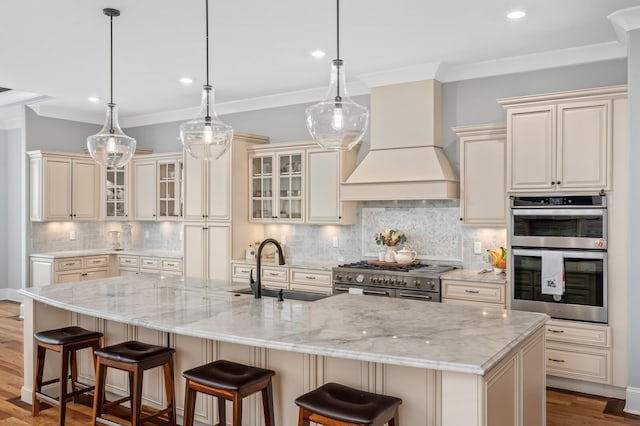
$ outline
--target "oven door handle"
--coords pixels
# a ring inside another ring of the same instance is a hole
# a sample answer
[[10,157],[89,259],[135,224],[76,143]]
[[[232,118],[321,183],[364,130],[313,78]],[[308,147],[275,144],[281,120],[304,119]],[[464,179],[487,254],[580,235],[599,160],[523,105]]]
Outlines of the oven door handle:
[[[583,250],[579,251],[571,250],[557,249],[555,250],[549,250],[550,251],[561,252],[564,258],[591,259],[600,259],[602,260],[607,259],[607,254],[605,251],[593,250]],[[542,252],[548,250],[543,248],[535,249],[528,249],[514,248],[511,253],[515,256],[531,256],[538,257],[542,256]]]
[[428,295],[411,294],[403,293],[398,293],[397,296],[400,297],[417,299],[424,300],[433,300],[432,296]]
[[391,293],[384,291],[368,290],[364,289],[366,290],[363,290],[363,294],[368,295],[380,295],[389,296],[390,294]]
[[343,292],[347,292],[350,290],[347,288],[339,287],[335,287],[334,290],[337,291]]
[[603,216],[607,209],[577,209],[573,208],[567,209],[540,208],[532,209],[528,209],[512,208],[512,214],[515,216]]

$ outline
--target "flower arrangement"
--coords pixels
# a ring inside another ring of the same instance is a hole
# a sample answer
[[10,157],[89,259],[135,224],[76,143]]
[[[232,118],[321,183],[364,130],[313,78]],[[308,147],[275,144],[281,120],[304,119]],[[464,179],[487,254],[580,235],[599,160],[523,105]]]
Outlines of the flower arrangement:
[[386,229],[375,235],[375,240],[378,245],[383,245],[391,247],[406,242],[407,239],[405,234],[402,231],[393,229]]

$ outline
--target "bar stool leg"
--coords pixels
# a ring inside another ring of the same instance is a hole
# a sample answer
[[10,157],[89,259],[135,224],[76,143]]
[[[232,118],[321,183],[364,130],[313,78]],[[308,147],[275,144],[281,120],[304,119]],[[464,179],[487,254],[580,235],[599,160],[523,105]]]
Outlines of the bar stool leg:
[[261,391],[265,422],[265,426],[275,426],[274,415],[273,395],[272,388],[272,383],[270,379],[267,387]]
[[61,363],[59,389],[59,425],[64,426],[65,420],[66,409],[67,399],[67,390],[68,384],[69,370],[70,352],[64,345],[61,352]]
[[40,402],[36,396],[36,392],[41,392],[42,388],[41,384],[43,379],[44,364],[46,351],[46,348],[39,345],[37,347],[37,352],[35,364],[34,375],[33,395],[32,400],[32,416],[38,416],[40,409]]
[[[81,389],[77,384],[78,371],[77,373],[77,359],[76,350],[72,350],[70,353],[71,383],[73,393],[74,392]],[[79,400],[79,395],[75,394],[73,397],[73,402],[78,404]]]
[[192,426],[194,422],[195,407],[196,399],[196,391],[192,388],[189,380],[187,378],[185,386],[186,391],[185,400],[183,422],[183,426]]
[[95,426],[97,418],[102,415],[103,411],[103,407],[105,390],[106,376],[107,370],[105,366],[97,359],[96,374],[96,381],[94,393],[93,414],[93,418],[92,425]]
[[241,426],[242,424],[242,403],[243,399],[236,393],[234,393],[233,398],[233,421],[232,425],[235,426]]
[[170,425],[176,425],[175,394],[175,390],[173,382],[174,372],[173,357],[170,357],[168,363],[164,364],[163,369],[164,371],[165,389],[167,404],[167,408],[171,407],[171,409],[168,415],[168,418]]
[[133,389],[133,393],[131,396],[131,405],[132,409],[131,416],[132,426],[141,426],[141,422],[140,420],[141,416],[142,388],[143,370],[137,364],[133,375],[134,381]]
[[225,401],[223,398],[217,397],[218,403],[218,414],[219,420],[218,425],[225,426],[226,426],[226,410]]
[[299,415],[298,426],[310,426],[310,422],[306,416],[306,411],[304,408],[300,407],[299,411]]

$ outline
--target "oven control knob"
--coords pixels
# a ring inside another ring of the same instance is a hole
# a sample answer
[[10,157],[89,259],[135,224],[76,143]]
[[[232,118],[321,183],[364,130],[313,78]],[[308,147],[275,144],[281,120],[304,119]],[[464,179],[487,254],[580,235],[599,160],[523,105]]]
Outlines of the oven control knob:
[[421,286],[421,282],[419,280],[415,280],[414,283],[416,288],[422,287]]
[[336,280],[337,280],[339,281],[343,279],[342,275],[338,274],[336,276]]
[[348,281],[352,281],[352,277],[350,276],[346,276],[346,280]]
[[389,277],[385,277],[384,282],[385,284],[389,284],[390,282],[390,281]]
[[375,283],[377,280],[378,279],[373,276],[372,275],[369,279],[369,280],[371,283]]
[[364,276],[363,274],[359,274],[356,276],[356,280],[358,283],[362,283],[364,280]]
[[435,285],[433,281],[429,281],[428,284],[428,288],[431,289],[435,289]]

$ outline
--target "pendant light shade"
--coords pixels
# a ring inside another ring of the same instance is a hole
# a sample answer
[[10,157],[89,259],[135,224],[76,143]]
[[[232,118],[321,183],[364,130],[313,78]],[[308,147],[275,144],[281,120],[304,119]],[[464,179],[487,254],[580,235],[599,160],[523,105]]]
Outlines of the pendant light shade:
[[180,125],[180,139],[186,150],[190,155],[197,159],[218,159],[227,151],[233,139],[234,131],[232,127],[222,122],[216,114],[214,107],[214,95],[212,86],[209,83],[209,32],[208,17],[209,13],[208,0],[205,0],[205,14],[206,20],[205,24],[206,42],[206,83],[203,87],[200,110],[197,117]]
[[367,128],[369,116],[367,108],[356,103],[348,96],[346,86],[346,75],[344,64],[339,55],[339,0],[337,0],[337,59],[332,61],[330,84],[328,92],[324,100],[307,108],[306,113],[306,122],[309,132],[314,140],[327,150],[350,150],[360,142]]
[[87,147],[90,155],[96,162],[106,167],[117,168],[123,166],[129,162],[135,152],[136,146],[136,140],[124,134],[119,125],[116,105],[113,101],[113,17],[121,15],[118,10],[108,8],[103,10],[104,14],[110,17],[110,81],[110,91],[111,97],[110,101],[107,105],[106,121],[103,127],[98,133],[87,138]]

